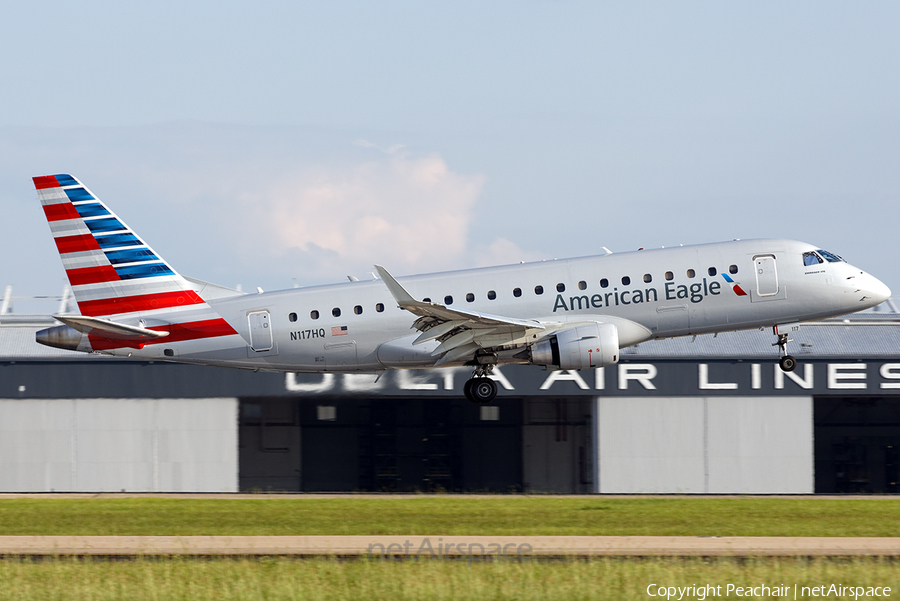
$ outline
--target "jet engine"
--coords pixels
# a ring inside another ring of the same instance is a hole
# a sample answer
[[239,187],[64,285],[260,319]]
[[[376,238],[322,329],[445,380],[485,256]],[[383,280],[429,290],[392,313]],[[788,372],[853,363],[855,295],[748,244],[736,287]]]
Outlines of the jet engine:
[[531,364],[544,366],[550,370],[576,370],[602,367],[617,363],[619,356],[619,340],[617,328],[611,323],[593,322],[558,331],[545,339],[538,342],[531,348]]

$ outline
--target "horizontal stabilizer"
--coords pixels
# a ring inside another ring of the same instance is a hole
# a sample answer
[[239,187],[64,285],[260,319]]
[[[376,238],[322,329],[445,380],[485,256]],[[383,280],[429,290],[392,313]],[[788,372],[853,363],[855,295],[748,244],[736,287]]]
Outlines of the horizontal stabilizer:
[[130,340],[149,340],[168,336],[170,332],[159,331],[117,323],[93,317],[83,316],[53,316],[59,321],[72,328],[85,334],[91,334],[113,339]]

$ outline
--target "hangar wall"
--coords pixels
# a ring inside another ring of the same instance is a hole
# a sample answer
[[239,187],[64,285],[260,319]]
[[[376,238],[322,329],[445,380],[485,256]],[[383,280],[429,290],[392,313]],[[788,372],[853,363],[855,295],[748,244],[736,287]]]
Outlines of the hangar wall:
[[622,350],[620,364],[596,370],[547,372],[526,366],[504,366],[493,373],[501,385],[500,397],[491,406],[477,407],[464,400],[461,387],[471,370],[460,368],[368,374],[282,374],[80,355],[34,344],[34,330],[53,323],[0,318],[0,491],[225,491],[246,490],[311,491],[397,490],[704,493],[900,493],[900,316],[888,313],[804,326],[794,342],[801,365],[790,375],[779,371],[767,333],[758,331],[657,341]]
[[593,454],[591,450],[590,431],[592,404],[588,398],[526,398],[522,399],[522,451],[523,487],[525,491],[546,492],[584,493],[592,491],[592,475]]
[[523,399],[499,399],[489,406],[477,406],[463,399],[395,398],[300,397],[244,397],[240,399],[240,489],[246,491],[315,492],[378,491],[403,492],[426,491],[488,491],[509,492],[522,490],[522,443],[520,435]]
[[594,430],[599,460],[594,477],[594,491],[602,493],[703,493],[810,494],[814,492],[813,397],[601,397],[596,399]]
[[0,404],[0,492],[238,492],[237,398],[146,399],[133,398],[105,399],[4,399]]

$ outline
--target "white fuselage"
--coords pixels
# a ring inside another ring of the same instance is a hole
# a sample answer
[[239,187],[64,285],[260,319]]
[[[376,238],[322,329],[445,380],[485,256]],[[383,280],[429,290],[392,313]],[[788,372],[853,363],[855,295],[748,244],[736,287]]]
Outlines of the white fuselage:
[[[877,279],[843,261],[804,265],[803,253],[816,250],[815,246],[790,240],[747,240],[602,255],[405,277],[399,280],[414,298],[485,314],[532,320],[545,324],[544,335],[579,322],[610,322],[617,326],[620,348],[650,339],[757,328],[825,318],[862,310],[884,301],[890,291]],[[240,336],[156,344],[139,349],[115,349],[111,354],[213,365],[300,372],[346,372],[434,366],[439,357],[432,354],[438,342],[411,345],[419,333],[411,329],[415,316],[399,308],[383,280],[372,280],[205,300]],[[505,339],[498,332],[498,363],[522,363],[520,351],[535,340]]]

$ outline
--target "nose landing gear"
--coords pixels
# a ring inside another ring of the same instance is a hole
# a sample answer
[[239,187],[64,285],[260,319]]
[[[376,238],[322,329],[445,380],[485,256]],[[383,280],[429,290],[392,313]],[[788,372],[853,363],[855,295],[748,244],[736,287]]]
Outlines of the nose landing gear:
[[785,355],[779,359],[779,364],[783,372],[790,372],[795,370],[797,364],[796,360],[793,356],[789,355]]
[[497,383],[488,376],[492,370],[493,365],[478,365],[475,370],[472,378],[466,381],[464,388],[464,394],[469,401],[478,404],[484,404],[492,402],[497,394]]
[[786,344],[792,340],[789,337],[789,332],[795,332],[799,330],[799,323],[791,324],[776,325],[773,329],[778,341],[772,344],[779,348],[779,365],[783,372],[790,372],[794,371],[797,365],[796,359],[792,356],[787,354],[786,348]]

